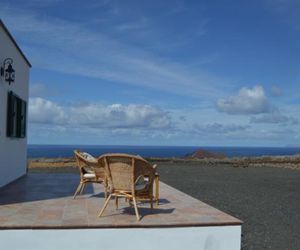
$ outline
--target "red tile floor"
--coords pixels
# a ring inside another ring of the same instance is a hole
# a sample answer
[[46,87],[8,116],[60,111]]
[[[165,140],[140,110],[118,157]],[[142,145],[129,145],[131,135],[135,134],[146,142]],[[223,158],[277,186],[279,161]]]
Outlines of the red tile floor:
[[115,204],[112,199],[109,204],[102,217],[99,218],[97,215],[104,201],[103,187],[99,184],[91,184],[87,186],[83,195],[78,195],[74,201],[73,194],[79,182],[79,176],[75,174],[29,174],[1,189],[0,190],[0,229],[43,228],[104,228],[127,227],[176,227],[199,226],[242,225],[241,221],[210,206],[179,191],[161,182],[160,183],[160,196],[159,205],[151,211],[149,204],[145,203],[139,204],[139,211],[142,217],[141,221],[137,221],[132,207],[128,207],[128,203],[121,199],[119,203],[119,209],[115,209]]

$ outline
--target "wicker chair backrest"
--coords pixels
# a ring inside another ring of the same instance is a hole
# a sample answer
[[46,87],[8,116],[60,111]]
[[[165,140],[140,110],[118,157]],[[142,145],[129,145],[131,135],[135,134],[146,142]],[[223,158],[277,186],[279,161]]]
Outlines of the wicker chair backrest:
[[141,175],[148,177],[150,182],[153,184],[155,171],[149,163],[142,158],[137,156],[124,154],[107,154],[100,157],[98,161],[99,165],[104,165],[105,167],[107,177],[112,189],[117,190],[121,190],[127,192],[133,192],[136,179]]

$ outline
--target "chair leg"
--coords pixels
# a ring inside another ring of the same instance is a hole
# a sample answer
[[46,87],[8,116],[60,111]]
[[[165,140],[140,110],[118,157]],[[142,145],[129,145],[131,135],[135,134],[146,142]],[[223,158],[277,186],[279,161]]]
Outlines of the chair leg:
[[138,221],[140,220],[140,218],[137,205],[136,200],[137,199],[133,196],[134,209],[135,209],[136,216]]
[[103,185],[104,183],[104,189],[105,191],[104,192],[105,196],[105,200],[107,198],[108,190],[108,185],[106,180],[104,180]]
[[109,201],[111,198],[112,194],[110,194],[107,199],[106,199],[104,204],[101,210],[98,215],[98,217],[102,217],[101,216],[107,206]]
[[80,182],[74,194],[73,198],[74,200],[81,189],[82,187],[82,183]]
[[80,193],[81,194],[82,194],[85,187],[86,183],[83,183]]
[[118,196],[116,196],[115,199],[116,209],[118,209]]
[[107,199],[107,192],[108,194],[107,189],[105,186],[104,196],[105,194],[105,199]]
[[151,196],[150,201],[150,207],[152,211],[153,209],[153,198]]
[[159,204],[159,177],[157,174],[155,177],[155,202],[156,208]]

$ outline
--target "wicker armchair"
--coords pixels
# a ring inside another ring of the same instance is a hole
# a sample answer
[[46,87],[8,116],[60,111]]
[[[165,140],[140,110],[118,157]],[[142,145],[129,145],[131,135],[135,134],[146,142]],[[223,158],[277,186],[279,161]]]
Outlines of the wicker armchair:
[[[73,198],[75,199],[78,194],[82,194],[86,184],[89,183],[99,183],[104,184],[105,194],[105,199],[107,196],[107,188],[104,168],[99,167],[97,159],[84,152],[80,152],[79,150],[75,150],[74,152],[78,168],[79,168],[80,176],[80,182],[76,190]],[[97,176],[95,172],[95,171],[97,171]]]
[[98,162],[100,167],[104,167],[105,169],[108,182],[109,192],[110,193],[103,206],[99,213],[99,217],[102,215],[109,201],[114,196],[116,200],[116,206],[118,206],[118,197],[124,197],[128,201],[133,203],[137,219],[140,220],[140,217],[137,205],[137,200],[146,200],[150,201],[151,210],[153,207],[153,184],[155,177],[155,170],[152,165],[142,158],[138,156],[129,155],[125,154],[106,154],[98,158]]

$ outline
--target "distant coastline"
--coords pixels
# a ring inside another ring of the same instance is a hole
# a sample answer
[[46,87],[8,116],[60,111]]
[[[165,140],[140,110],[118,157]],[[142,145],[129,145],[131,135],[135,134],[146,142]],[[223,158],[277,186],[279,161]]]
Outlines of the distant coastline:
[[28,145],[27,156],[29,158],[48,158],[69,157],[73,157],[73,150],[78,149],[86,151],[95,156],[98,156],[105,153],[124,153],[140,155],[143,157],[172,158],[182,158],[200,149],[215,153],[220,153],[230,158],[235,157],[251,157],[274,156],[285,156],[300,155],[300,147],[216,147],[194,146],[129,146],[121,145],[123,146],[111,145]]

